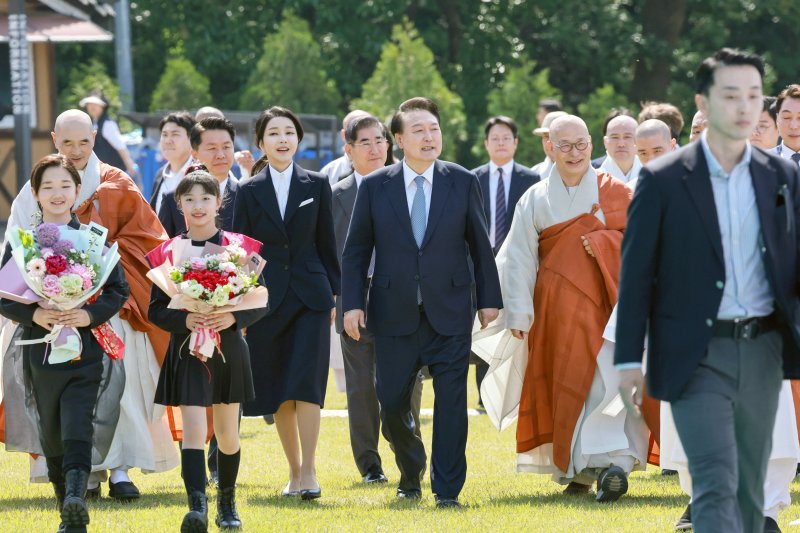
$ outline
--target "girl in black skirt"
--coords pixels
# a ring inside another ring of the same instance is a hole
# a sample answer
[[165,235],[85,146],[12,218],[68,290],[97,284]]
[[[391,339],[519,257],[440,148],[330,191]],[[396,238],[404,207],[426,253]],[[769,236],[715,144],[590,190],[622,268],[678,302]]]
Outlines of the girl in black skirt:
[[330,355],[330,325],[334,317],[334,295],[339,293],[340,275],[333,224],[331,187],[325,175],[304,169],[292,160],[304,135],[302,125],[294,113],[282,107],[272,107],[261,114],[256,123],[256,141],[267,157],[268,165],[251,178],[241,183],[235,202],[233,229],[264,242],[265,278],[270,297],[267,316],[254,325],[248,335],[257,399],[244,405],[245,416],[274,414],[275,423],[289,467],[289,482],[283,491],[283,495],[314,499],[320,497],[321,491],[316,475],[315,456],[320,426],[320,409],[324,402]]
[[[23,340],[41,339],[57,324],[77,328],[82,340],[82,351],[79,359],[52,365],[45,357],[46,344],[23,345],[22,352],[26,376],[30,381],[39,419],[40,442],[46,459],[49,479],[54,486],[62,521],[59,531],[85,532],[89,519],[88,509],[84,500],[92,462],[93,418],[103,371],[104,351],[90,331],[106,322],[120,310],[129,296],[129,288],[119,263],[112,271],[95,302],[69,311],[46,310],[37,304],[24,304],[6,299],[0,300],[0,314],[20,324]],[[79,173],[65,155],[48,155],[34,166],[31,178],[31,188],[40,206],[43,222],[80,228],[80,223],[70,213],[77,196],[81,181]],[[11,247],[7,244],[2,261],[3,265],[11,258]]]
[[[163,405],[180,407],[183,422],[182,473],[191,509],[183,518],[181,532],[207,532],[207,501],[205,493],[204,447],[207,431],[206,407],[213,406],[214,431],[218,444],[217,458],[219,481],[216,524],[221,528],[239,529],[241,525],[235,503],[235,487],[240,461],[239,422],[240,403],[254,399],[253,383],[247,346],[241,330],[264,316],[266,308],[208,315],[167,308],[170,298],[154,284],[152,291],[148,317],[152,323],[172,334],[168,351],[162,367],[154,402]],[[200,170],[188,174],[179,184],[175,192],[175,198],[186,220],[187,233],[174,239],[189,238],[194,246],[204,246],[206,242],[224,246],[241,236],[218,230],[215,219],[222,203],[218,182],[207,172]],[[222,355],[218,353],[204,362],[190,353],[187,340],[192,332],[201,327],[211,328],[219,332]],[[172,240],[147,255],[152,263],[167,254]]]

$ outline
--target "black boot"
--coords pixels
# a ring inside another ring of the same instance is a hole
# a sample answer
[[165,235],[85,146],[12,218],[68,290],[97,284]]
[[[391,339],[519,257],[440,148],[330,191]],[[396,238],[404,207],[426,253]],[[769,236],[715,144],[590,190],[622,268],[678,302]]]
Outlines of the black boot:
[[85,531],[85,527],[90,521],[87,504],[84,499],[88,483],[89,472],[79,469],[70,469],[65,474],[65,493],[64,502],[61,511],[61,518],[66,531],[73,531],[73,528]]
[[207,498],[205,494],[199,491],[193,490],[188,496],[188,500],[190,511],[185,515],[180,529],[181,533],[206,533],[208,529],[208,520],[207,516],[208,512],[207,502]]
[[217,495],[217,510],[216,525],[221,529],[240,529],[242,524],[237,511],[235,499],[235,487],[227,487],[229,488],[219,489]]

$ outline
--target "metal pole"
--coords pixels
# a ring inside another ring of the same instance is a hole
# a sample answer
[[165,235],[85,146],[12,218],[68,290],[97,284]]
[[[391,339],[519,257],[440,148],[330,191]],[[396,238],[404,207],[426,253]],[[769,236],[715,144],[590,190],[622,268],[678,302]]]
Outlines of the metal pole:
[[115,9],[116,13],[115,22],[115,44],[117,75],[117,80],[120,87],[120,98],[123,111],[134,111],[134,88],[131,52],[130,21],[129,4],[128,0],[117,0]]
[[21,189],[28,180],[32,166],[30,117],[31,107],[29,60],[27,36],[27,23],[25,11],[25,0],[9,0],[9,45],[12,105],[14,117],[15,160],[17,177],[17,191]]

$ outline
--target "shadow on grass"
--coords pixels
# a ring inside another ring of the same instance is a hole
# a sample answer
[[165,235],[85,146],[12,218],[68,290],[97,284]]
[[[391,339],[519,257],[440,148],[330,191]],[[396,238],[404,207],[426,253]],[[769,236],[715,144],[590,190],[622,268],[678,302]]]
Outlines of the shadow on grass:
[[286,497],[279,494],[265,495],[250,495],[245,498],[248,505],[292,509],[331,509],[349,506],[349,502],[336,502],[332,499],[326,499],[324,492],[322,498],[314,500],[303,500],[299,497]]
[[[92,499],[88,501],[89,509],[93,508],[107,510],[112,509],[116,511],[128,511],[135,512],[144,508],[152,508],[178,506],[187,506],[186,492],[160,492],[156,494],[144,494],[137,500],[129,502],[124,502],[105,497],[98,499]],[[26,510],[52,510],[56,513],[56,500],[54,496],[37,497],[3,498],[2,502],[5,509]],[[214,493],[210,491],[209,496],[213,497]]]
[[487,505],[530,506],[535,507],[552,504],[573,507],[603,506],[610,505],[617,507],[639,507],[646,505],[661,507],[673,507],[677,509],[684,509],[688,502],[688,497],[684,495],[657,496],[647,495],[639,495],[630,492],[623,496],[616,502],[610,504],[595,502],[595,494],[577,495],[565,495],[560,493],[541,495],[516,495],[502,496],[478,502],[472,502],[472,507],[481,507]]

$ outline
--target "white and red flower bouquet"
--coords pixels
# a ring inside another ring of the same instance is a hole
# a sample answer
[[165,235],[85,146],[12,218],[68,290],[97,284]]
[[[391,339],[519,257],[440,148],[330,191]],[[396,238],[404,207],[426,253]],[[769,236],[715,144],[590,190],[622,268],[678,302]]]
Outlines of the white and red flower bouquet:
[[[45,308],[64,311],[81,307],[100,292],[108,277],[120,259],[116,243],[109,248],[105,248],[106,229],[94,223],[77,229],[50,223],[42,223],[32,230],[26,230],[18,227],[10,229],[9,238],[12,259],[0,271],[0,297],[27,304],[36,303]],[[46,357],[51,365],[79,358],[82,350],[81,336],[75,328],[55,325],[48,335],[40,339],[17,341],[17,344],[47,343]],[[107,323],[91,331],[111,359],[122,359],[125,347]]]
[[[192,241],[185,239],[175,239],[169,242],[168,254],[158,248],[148,255],[151,264],[160,264],[148,272],[147,277],[171,298],[168,308],[204,314],[215,314],[267,307],[268,290],[257,282],[266,263],[257,252],[261,245],[258,241],[239,235],[225,232],[226,244],[220,246],[207,242],[203,248],[190,245]],[[188,340],[190,353],[204,361],[213,356],[216,350],[225,360],[220,348],[219,333],[211,328],[201,328],[192,332]]]

